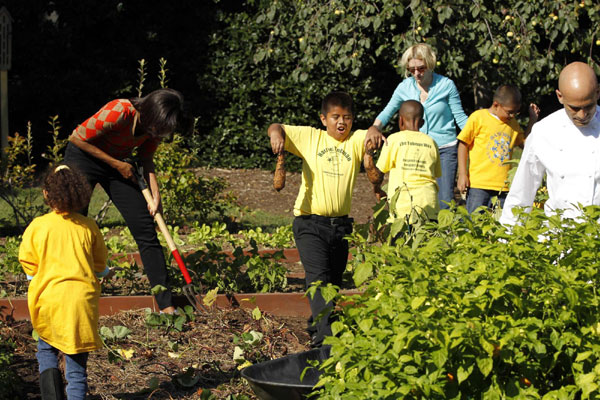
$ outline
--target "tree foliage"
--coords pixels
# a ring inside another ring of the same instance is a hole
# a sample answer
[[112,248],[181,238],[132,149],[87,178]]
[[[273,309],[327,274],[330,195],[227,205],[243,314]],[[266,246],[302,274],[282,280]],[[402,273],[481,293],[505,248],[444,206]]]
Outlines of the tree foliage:
[[[436,71],[455,80],[467,113],[487,104],[487,97],[501,82],[520,85],[526,101],[542,102],[542,113],[548,113],[559,107],[552,93],[561,66],[573,60],[589,61],[600,74],[600,3],[594,0],[508,0],[500,2],[485,0],[366,0],[261,0],[165,1],[149,0],[86,2],[72,0],[23,2],[16,0],[0,0],[13,16],[13,64],[9,74],[10,132],[23,131],[28,120],[37,133],[51,115],[58,115],[67,133],[112,97],[135,97],[138,60],[147,59],[146,71],[150,79],[156,77],[160,57],[169,60],[169,86],[182,91],[198,119],[199,134],[188,144],[198,148],[201,164],[232,167],[262,167],[274,165],[265,132],[270,121],[319,126],[320,98],[333,89],[347,90],[355,97],[358,113],[354,128],[366,128],[384,106],[404,74],[397,63],[402,51],[412,44],[425,41],[435,48],[439,61]],[[50,140],[37,136],[35,154],[41,153]],[[148,85],[145,93],[159,87]]]
[[269,122],[318,124],[319,101],[330,89],[339,88],[349,91],[355,98],[359,115],[354,127],[365,128],[383,107],[404,75],[398,64],[399,57],[408,46],[420,42],[428,43],[437,51],[438,59],[437,72],[448,76],[456,82],[467,113],[488,105],[489,96],[499,84],[512,83],[519,85],[526,101],[543,102],[545,114],[559,107],[552,96],[559,72],[566,63],[576,60],[588,61],[599,72],[600,4],[589,0],[565,2],[556,0],[534,1],[513,0],[501,2],[478,0],[449,2],[440,0],[417,1],[359,0],[336,1],[248,0],[243,10],[219,15],[222,30],[212,36],[212,71],[202,78],[219,103],[219,112],[209,121],[212,126],[208,140],[216,146],[213,152],[207,152],[205,162],[220,163],[220,158],[238,166],[263,166],[272,161],[268,154],[268,144],[264,133]]

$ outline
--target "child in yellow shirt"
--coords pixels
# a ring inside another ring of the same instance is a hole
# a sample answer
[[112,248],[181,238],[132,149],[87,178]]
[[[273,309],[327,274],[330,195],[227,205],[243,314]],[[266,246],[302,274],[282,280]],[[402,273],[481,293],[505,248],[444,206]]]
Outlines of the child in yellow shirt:
[[[348,257],[348,242],[344,237],[352,232],[353,219],[348,217],[351,209],[351,199],[354,186],[365,151],[365,143],[371,141],[378,147],[384,138],[380,132],[367,134],[366,130],[351,131],[354,117],[354,106],[351,96],[344,92],[331,92],[322,101],[320,119],[326,130],[318,129],[308,126],[294,126],[275,123],[269,126],[268,133],[273,153],[280,154],[285,150],[302,158],[302,182],[294,208],[293,234],[305,272],[305,279],[307,288],[319,280],[323,286],[329,283],[340,286]],[[324,300],[319,289],[314,297],[308,297],[312,315],[308,322],[308,331],[311,336],[311,346],[318,347],[322,344],[324,337],[331,335],[331,312],[333,304]]]
[[376,165],[373,160],[373,152],[371,148],[365,156],[364,165],[378,199],[387,196],[381,189],[381,183],[385,173],[390,173],[388,185],[389,201],[397,191],[398,195],[394,208],[390,210],[392,219],[406,219],[407,223],[415,223],[419,218],[436,219],[439,210],[437,178],[441,176],[441,166],[438,147],[431,137],[419,131],[424,122],[424,108],[420,102],[413,100],[407,100],[402,103],[399,113],[399,127],[400,131],[391,135],[387,138],[387,145],[383,146],[381,153]]
[[44,181],[43,188],[44,199],[53,211],[45,215],[34,219],[24,232],[19,252],[19,260],[30,281],[28,292],[28,307],[33,327],[39,335],[37,357],[39,365],[42,398],[64,399],[62,380],[57,358],[58,351],[64,352],[66,362],[65,373],[67,384],[66,392],[69,400],[85,399],[87,388],[86,366],[89,352],[101,348],[102,344],[98,332],[98,306],[100,294],[100,285],[98,278],[107,277],[110,271],[106,266],[107,252],[103,237],[94,220],[77,213],[88,205],[92,191],[85,177],[72,167],[62,164],[50,170]]
[[[533,102],[529,107],[529,124],[524,132],[515,118],[521,107],[521,94],[516,86],[508,85],[502,85],[496,91],[493,98],[493,105],[489,108],[476,111],[470,115],[465,126],[458,136],[458,177],[457,186],[460,192],[467,195],[466,206],[469,214],[481,206],[492,208],[492,197],[497,196],[501,208],[509,190],[507,182],[508,173],[510,166],[505,162],[511,159],[514,146],[522,147],[526,138],[539,115],[539,108]],[[467,172],[467,160],[469,165]]]

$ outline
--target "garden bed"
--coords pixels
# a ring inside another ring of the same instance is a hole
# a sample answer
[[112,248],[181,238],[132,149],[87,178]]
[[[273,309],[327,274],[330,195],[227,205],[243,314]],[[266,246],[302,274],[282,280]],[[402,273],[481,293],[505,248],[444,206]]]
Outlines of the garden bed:
[[[101,332],[121,332],[118,327],[124,327],[131,332],[127,337],[111,339],[105,337],[106,347],[91,354],[88,365],[89,399],[199,399],[212,398],[255,399],[250,388],[240,377],[238,368],[243,361],[237,362],[233,360],[237,345],[242,351],[242,357],[251,362],[256,362],[306,350],[309,338],[304,330],[306,322],[304,317],[281,317],[262,313],[259,317],[244,308],[213,308],[209,313],[195,316],[194,320],[185,322],[180,332],[172,326],[148,326],[148,313],[143,310],[122,311],[113,315],[100,317]],[[35,358],[35,343],[31,335],[32,327],[28,321],[14,321],[9,318],[7,322],[0,322],[0,336],[3,341],[10,341],[15,344],[14,359],[9,368],[17,374],[15,385],[19,391],[15,396],[20,399],[39,399],[37,362]],[[257,343],[251,344],[243,338],[258,334],[263,336]],[[191,367],[188,376],[182,376]],[[211,391],[213,397],[208,397],[207,391]]]

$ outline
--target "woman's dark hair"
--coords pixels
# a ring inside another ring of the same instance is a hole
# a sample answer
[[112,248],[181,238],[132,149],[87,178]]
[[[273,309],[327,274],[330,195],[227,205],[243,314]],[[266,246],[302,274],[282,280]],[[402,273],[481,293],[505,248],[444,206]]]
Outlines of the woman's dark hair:
[[58,164],[60,165],[51,166],[45,177],[43,184],[43,188],[46,192],[44,197],[47,204],[53,209],[60,212],[70,212],[83,210],[89,203],[92,193],[92,189],[84,175],[73,166],[65,164]]
[[184,100],[183,96],[179,91],[169,88],[156,90],[143,97],[130,99],[133,106],[139,112],[140,118],[139,125],[143,132],[149,134],[154,137],[159,137],[164,138],[170,136],[178,127],[185,134],[189,133],[193,122],[184,109]]

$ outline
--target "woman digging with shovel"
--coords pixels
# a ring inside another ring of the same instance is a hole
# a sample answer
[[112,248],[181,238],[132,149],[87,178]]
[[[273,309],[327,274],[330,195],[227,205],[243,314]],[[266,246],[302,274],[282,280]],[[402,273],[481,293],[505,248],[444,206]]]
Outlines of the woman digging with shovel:
[[[123,217],[138,246],[145,273],[148,277],[151,288],[160,285],[168,289],[155,295],[156,301],[160,310],[165,313],[173,313],[172,293],[169,288],[167,270],[162,248],[158,239],[153,220],[154,215],[161,212],[161,200],[153,160],[153,156],[161,140],[169,137],[178,127],[189,128],[189,119],[184,116],[182,93],[172,89],[159,89],[142,98],[116,99],[106,104],[95,114],[77,127],[70,136],[65,155],[65,162],[75,165],[85,174],[92,188],[98,183],[102,186]],[[136,182],[133,165],[123,160],[130,157],[134,149],[137,149],[137,157],[143,167],[145,178],[149,185],[153,201],[147,203]],[[87,215],[87,209],[82,212]]]

